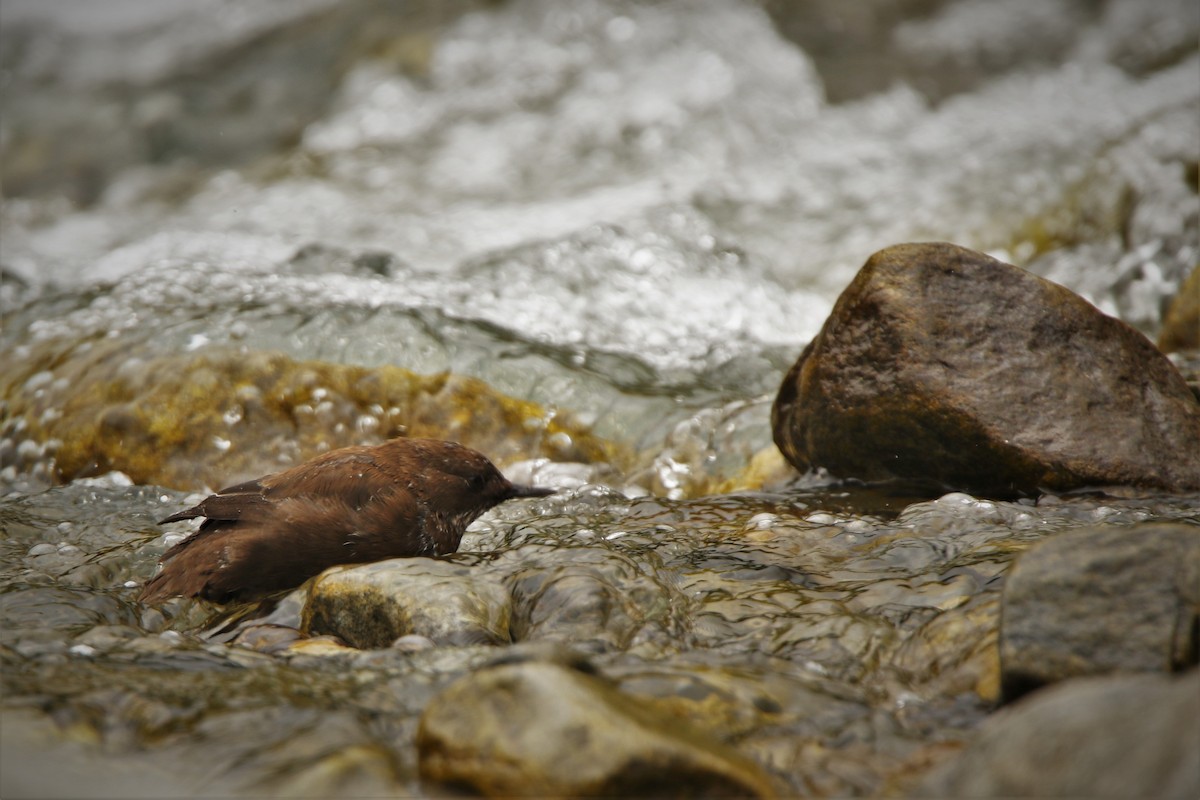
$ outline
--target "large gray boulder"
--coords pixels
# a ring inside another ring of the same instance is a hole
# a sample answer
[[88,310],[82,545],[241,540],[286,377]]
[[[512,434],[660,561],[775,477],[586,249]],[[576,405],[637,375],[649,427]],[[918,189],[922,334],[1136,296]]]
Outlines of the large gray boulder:
[[1174,366],[1139,331],[1104,314],[1067,289],[977,252],[946,243],[900,244],[874,254],[839,298],[829,319],[786,376],[772,410],[774,440],[787,459],[800,470],[823,467],[836,476],[873,481],[907,478],[983,494],[1004,495],[1119,485],[1178,493],[1200,490],[1200,404]]
[[989,718],[969,747],[927,778],[913,795],[922,798],[1152,798],[1190,800],[1200,796],[1200,672],[1194,670],[1186,676],[1147,675],[1081,678],[1040,691]]
[[1130,527],[1099,527],[1061,533],[1041,542],[1020,557],[1006,579],[1002,596],[1000,634],[1001,682],[1005,698],[1012,699],[1032,689],[1072,677],[1117,672],[1176,671],[1197,665],[1200,654],[1200,527],[1186,524],[1150,524]]

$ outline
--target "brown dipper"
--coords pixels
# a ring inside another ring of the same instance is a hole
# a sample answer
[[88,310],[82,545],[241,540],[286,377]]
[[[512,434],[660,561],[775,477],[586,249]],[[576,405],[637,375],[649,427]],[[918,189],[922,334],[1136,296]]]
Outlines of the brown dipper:
[[205,517],[197,532],[162,555],[163,570],[144,585],[138,600],[153,603],[179,594],[221,603],[292,588],[331,566],[376,561],[396,557],[433,556],[456,552],[466,527],[486,510],[511,498],[549,496],[551,489],[513,485],[482,454],[458,444],[436,440],[398,438],[377,446],[354,446],[328,452],[290,469],[223,489],[197,505],[164,518],[159,524]]

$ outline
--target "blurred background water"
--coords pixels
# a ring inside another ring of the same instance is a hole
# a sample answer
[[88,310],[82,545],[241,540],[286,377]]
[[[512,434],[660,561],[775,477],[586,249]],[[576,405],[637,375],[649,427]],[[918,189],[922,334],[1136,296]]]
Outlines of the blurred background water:
[[[987,252],[1060,282],[1155,338],[1169,304],[1200,257],[1200,8],[1191,0],[813,0],[801,2],[447,2],[156,0],[6,0],[0,10],[0,276],[0,361],[5,389],[0,415],[0,492],[5,493],[4,592],[15,608],[55,609],[6,618],[8,667],[30,675],[70,658],[72,638],[103,622],[158,641],[163,629],[187,635],[196,619],[149,620],[123,584],[146,578],[163,543],[152,521],[192,492],[259,473],[325,448],[416,430],[465,438],[521,478],[604,489],[549,509],[538,535],[574,535],[599,508],[621,529],[630,497],[671,504],[731,491],[768,491],[767,498],[709,508],[715,531],[771,529],[779,510],[827,515],[804,524],[876,533],[911,500],[810,492],[821,476],[794,479],[770,444],[769,405],[782,377],[869,254],[899,241],[946,240]],[[1174,501],[1102,512],[1082,501],[1002,527],[1015,540],[1097,518],[1193,517],[1196,505]],[[97,724],[57,671],[15,692],[65,725]],[[393,414],[384,367],[464,380],[433,392],[430,406]],[[857,682],[863,665],[783,635],[775,655]],[[529,546],[503,514],[463,542],[466,550]],[[749,629],[712,628],[686,646],[759,653]],[[962,504],[931,505],[935,541],[961,539]],[[870,779],[830,784],[855,793],[876,791],[886,770],[875,765]],[[953,547],[912,569],[963,568]],[[401,747],[387,757],[411,790],[411,758]],[[685,506],[661,512],[668,528],[698,512]],[[884,620],[898,599],[885,591],[873,606]],[[109,752],[133,752],[100,723]],[[765,565],[801,558],[769,547]],[[695,535],[685,547],[726,547]],[[977,575],[968,594],[995,590]],[[244,790],[236,775],[211,786]],[[654,547],[684,547],[666,534]]]
[[5,350],[40,341],[122,337],[132,358],[225,345],[284,351],[296,358],[476,375],[503,392],[569,411],[642,452],[692,413],[764,396],[823,321],[837,295],[872,251],[903,240],[949,240],[997,255],[1057,280],[1154,337],[1168,302],[1198,257],[1196,11],[1188,2],[910,2],[562,4],[188,3],[5,3],[2,146],[5,200],[1,216]]

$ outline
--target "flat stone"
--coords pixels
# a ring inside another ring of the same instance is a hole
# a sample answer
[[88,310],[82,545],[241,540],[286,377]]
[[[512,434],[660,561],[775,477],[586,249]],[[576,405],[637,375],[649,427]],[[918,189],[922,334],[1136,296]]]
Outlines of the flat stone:
[[1019,558],[1007,577],[1002,596],[1000,635],[1001,682],[1004,696],[1010,700],[1036,687],[1073,677],[1114,672],[1178,671],[1200,663],[1200,527],[1183,524],[1149,524],[1130,527],[1101,527],[1060,533],[1036,545]]
[[472,789],[487,796],[579,796],[770,797],[775,795],[766,773],[752,761],[720,742],[707,738],[671,716],[620,692],[605,680],[555,664],[528,662],[486,668],[458,680],[430,702],[422,716],[417,737],[420,773],[424,779]]
[[772,410],[775,444],[798,470],[824,468],[836,476],[870,481],[913,480],[995,496],[1070,490],[1090,486],[1131,486],[1177,493],[1200,490],[1200,407],[1177,368],[1137,330],[1103,313],[1068,289],[980,253],[945,243],[900,244],[874,254],[839,298],[828,320],[785,378]]

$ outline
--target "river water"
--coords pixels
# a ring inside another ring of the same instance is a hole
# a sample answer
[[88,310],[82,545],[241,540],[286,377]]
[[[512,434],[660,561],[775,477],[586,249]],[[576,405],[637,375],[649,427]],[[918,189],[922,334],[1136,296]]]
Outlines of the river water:
[[[422,431],[462,439],[493,456],[511,476],[560,486],[554,499],[499,508],[474,525],[454,559],[519,594],[532,569],[563,585],[555,601],[566,611],[525,638],[578,644],[632,694],[665,695],[678,675],[718,675],[730,692],[766,692],[783,711],[712,728],[766,767],[790,795],[870,795],[903,790],[970,735],[996,699],[995,624],[999,587],[1013,556],[1049,533],[1086,525],[1200,519],[1200,498],[1076,497],[1001,503],[954,493],[937,499],[790,474],[770,442],[769,407],[782,376],[870,253],[899,241],[946,240],[985,251],[1062,283],[1154,338],[1171,297],[1200,258],[1198,16],[1193,3],[1158,0],[770,4],[724,2],[447,4],[124,2],[7,2],[0,17],[3,158],[0,503],[6,785],[15,792],[112,795],[430,793],[416,778],[415,721],[431,695],[495,653],[482,645],[336,654],[230,646],[201,637],[209,610],[184,601],[148,610],[132,600],[170,538],[153,522],[208,490],[338,445]],[[571,614],[603,595],[608,613]],[[438,387],[412,400],[411,381]]]

